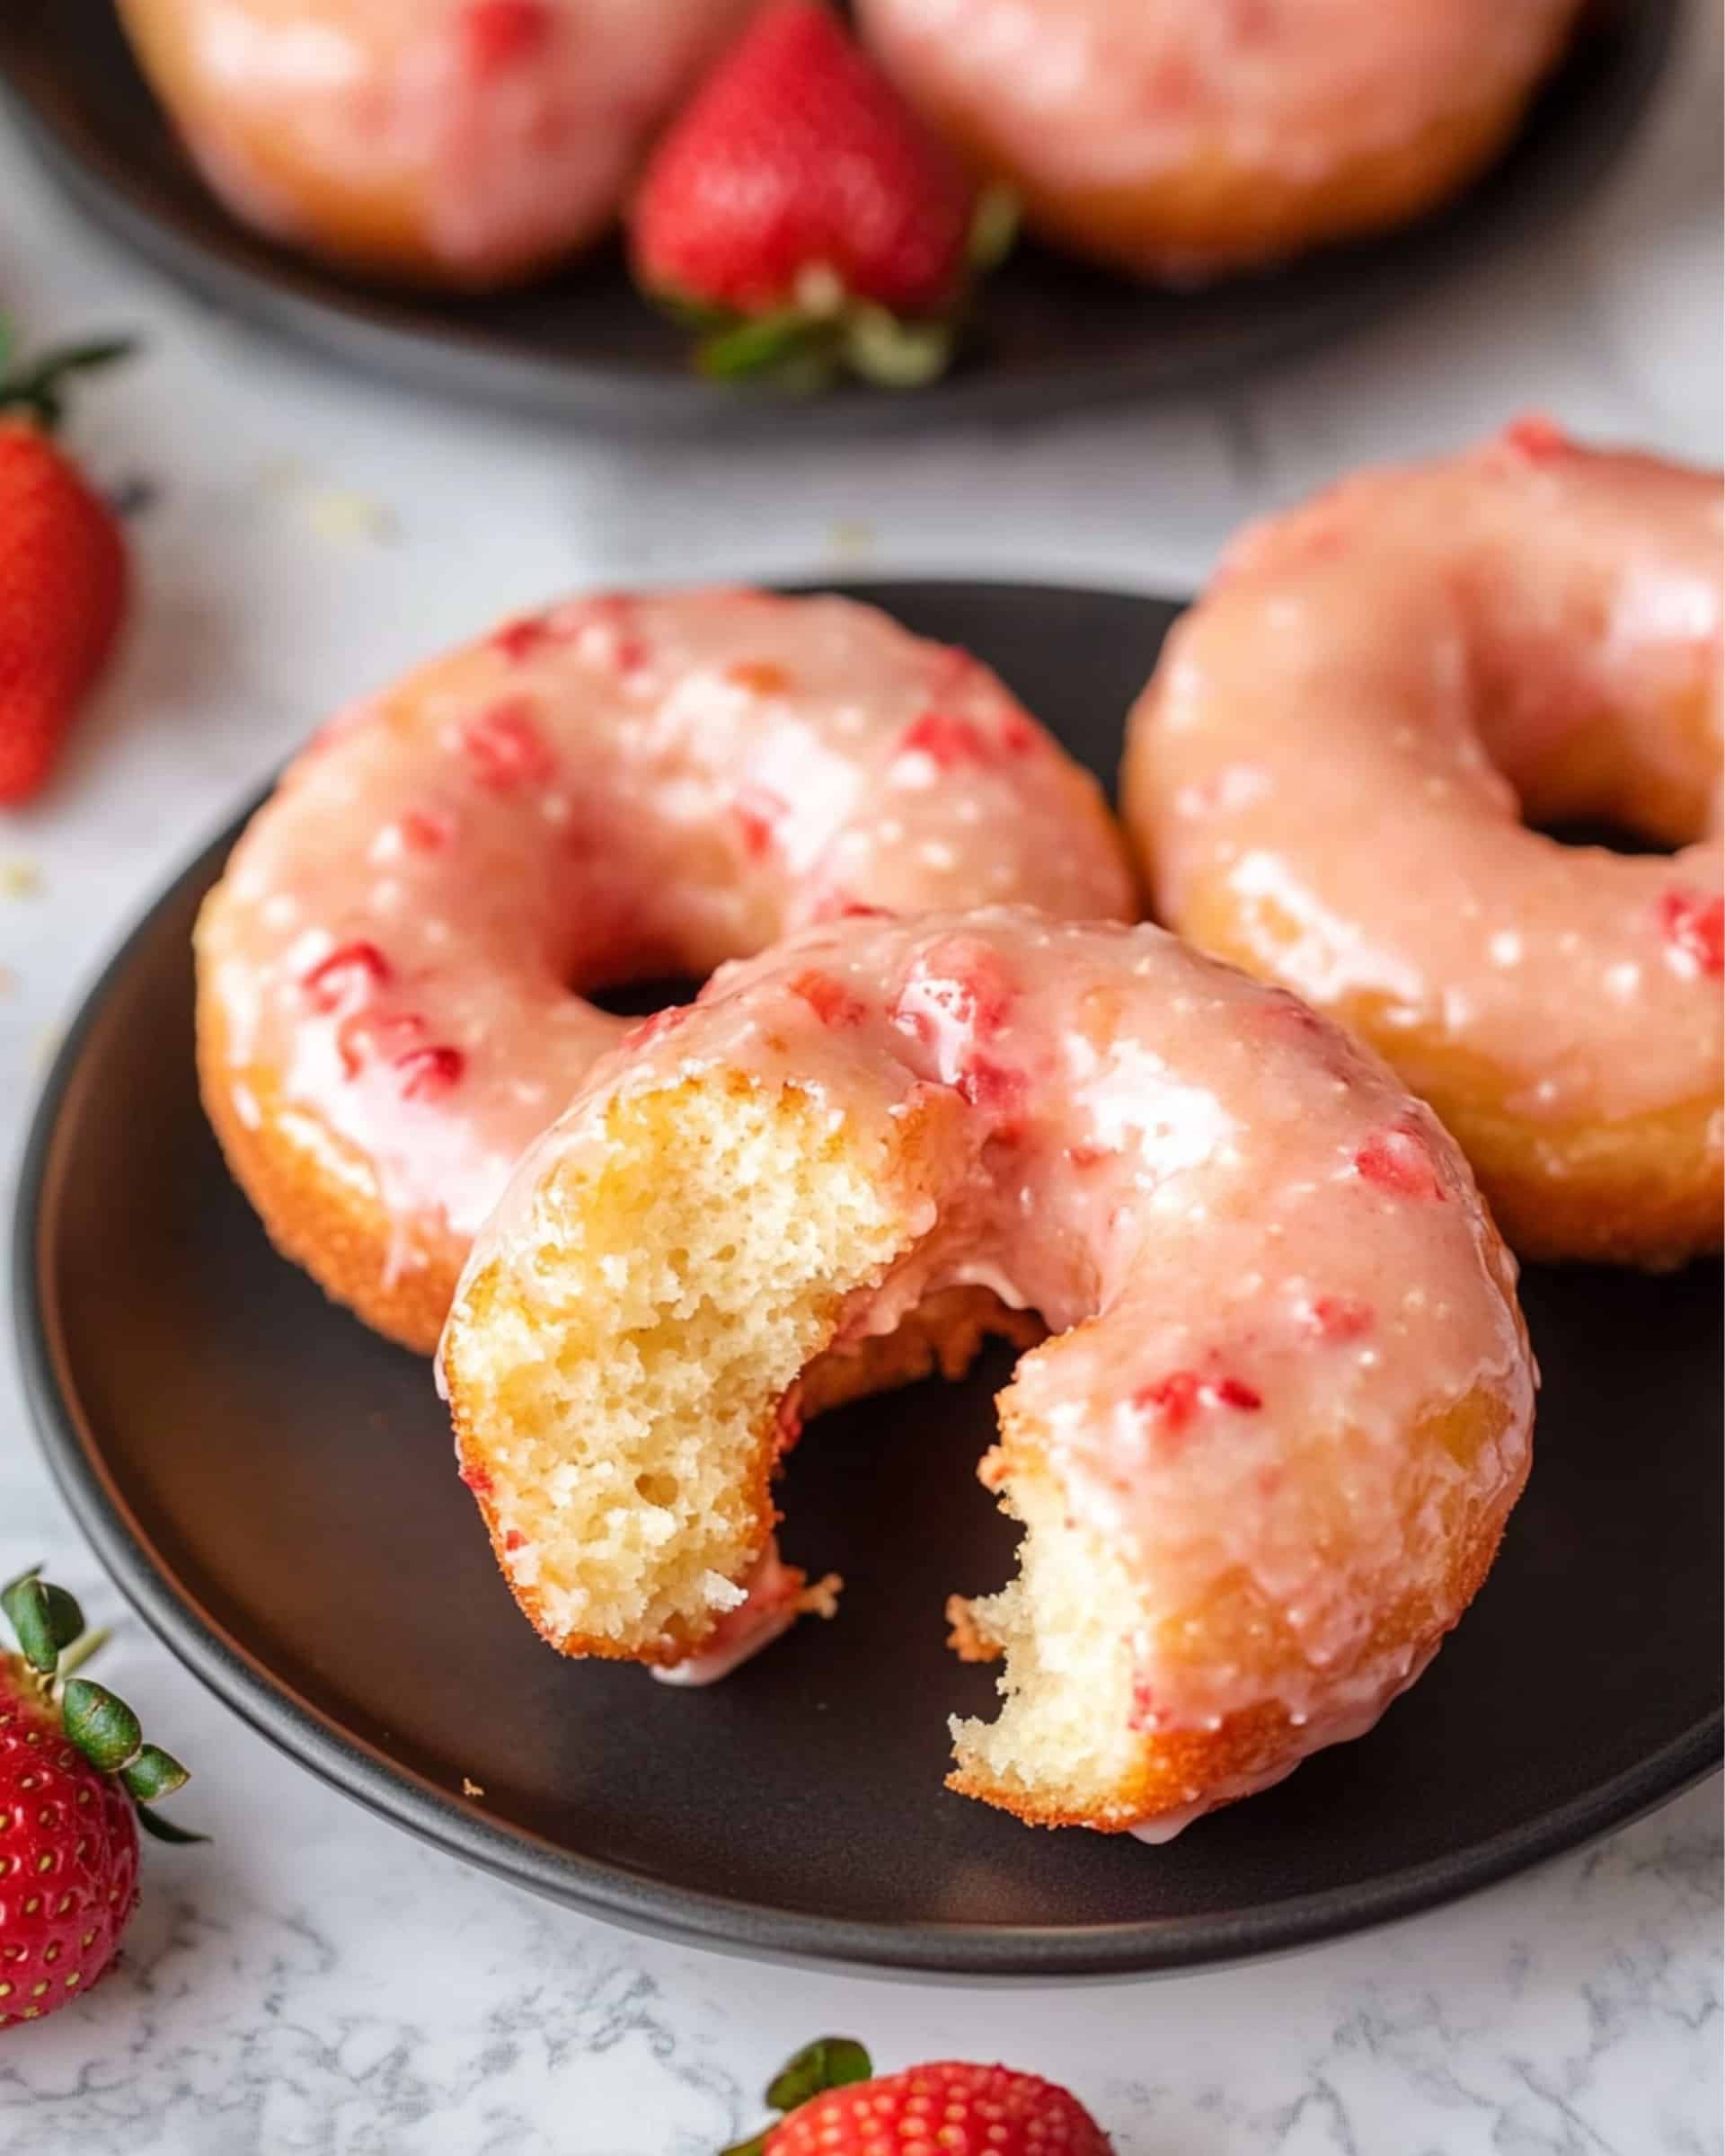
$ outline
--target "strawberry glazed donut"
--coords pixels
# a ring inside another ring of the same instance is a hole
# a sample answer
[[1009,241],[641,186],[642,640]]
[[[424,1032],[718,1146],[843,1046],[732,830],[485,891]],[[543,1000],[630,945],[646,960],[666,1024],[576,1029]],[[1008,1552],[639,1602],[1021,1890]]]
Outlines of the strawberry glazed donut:
[[1564,45],[1579,0],[857,0],[863,33],[900,85],[983,169],[1015,188],[1031,225],[1051,241],[1138,276],[1190,283],[1403,223],[1450,196],[1487,163],[1517,126],[1533,92]]
[[999,1398],[1000,1437],[979,1472],[1025,1532],[1017,1581],[952,1611],[960,1653],[1004,1659],[1000,1719],[957,1725],[955,1788],[1036,1821],[1166,1836],[1195,1815],[1279,1779],[1313,1750],[1360,1733],[1419,1675],[1484,1577],[1527,1469],[1535,1382],[1508,1258],[1455,1145],[1373,1053],[1296,1003],[1151,928],[1055,923],[1017,906],[818,927],[718,976],[677,1022],[611,1057],[525,1157],[473,1250],[441,1351],[463,1465],[523,1610],[563,1653],[631,1657],[696,1678],[719,1673],[779,1630],[806,1595],[775,1552],[771,1476],[834,1366],[952,1289],[985,1289],[1048,1330]]
[[479,288],[522,279],[582,247],[609,227],[654,132],[755,4],[755,0],[119,0],[119,11],[140,62],[208,183],[236,215],[275,238],[362,271],[453,287]]
[[[1292,989],[1372,1041],[1455,1133],[1509,1241],[1526,1255],[1667,1266],[1720,1245],[1724,871],[1718,833],[1721,766],[1721,490],[1719,475],[1573,445],[1546,422],[1526,420],[1473,455],[1358,476],[1243,538],[1199,605],[1178,625],[1130,724],[1124,786],[1128,817],[1159,917],[1199,945]],[[1680,849],[1667,858],[1567,845],[1526,826],[1574,819],[1608,822]]]
[[835,598],[700,591],[577,598],[438,659],[339,718],[292,766],[240,840],[197,926],[199,1068],[206,1106],[233,1169],[280,1249],[378,1330],[429,1354],[470,1243],[524,1146],[562,1109],[595,1059],[631,1028],[583,998],[583,990],[706,972],[803,923],[848,913],[1021,899],[1062,915],[1136,918],[1136,887],[1099,787],[969,655],[914,636],[875,610]]

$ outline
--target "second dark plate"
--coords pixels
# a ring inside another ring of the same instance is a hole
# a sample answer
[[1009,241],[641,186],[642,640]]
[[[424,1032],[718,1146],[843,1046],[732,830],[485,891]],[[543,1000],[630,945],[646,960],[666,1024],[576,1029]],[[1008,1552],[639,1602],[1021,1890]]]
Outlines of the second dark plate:
[[662,430],[769,425],[840,433],[924,422],[1026,416],[1082,408],[1107,398],[1185,393],[1346,331],[1431,285],[1459,265],[1570,207],[1613,163],[1646,105],[1670,47],[1680,0],[1594,0],[1572,54],[1538,98],[1520,135],[1491,171],[1452,204],[1402,234],[1314,255],[1283,270],[1184,294],[1146,292],[1026,245],[991,283],[976,349],[947,382],[908,396],[847,390],[801,403],[718,389],[691,376],[682,340],[635,296],[615,249],[521,295],[470,303],[359,286],[259,238],[228,217],[188,164],[132,63],[110,0],[5,0],[0,10],[0,75],[35,146],[75,199],[157,266],[221,307],[341,361],[430,393],[477,398],[559,420]]
[[[1718,1762],[1721,1692],[1720,1272],[1712,1266],[1661,1279],[1600,1271],[1530,1272],[1525,1299],[1544,1374],[1533,1479],[1488,1585],[1428,1675],[1367,1739],[1320,1754],[1279,1788],[1200,1823],[1163,1850],[1080,1832],[1040,1833],[943,1790],[949,1712],[988,1712],[992,1676],[946,1652],[943,1598],[1007,1577],[1013,1535],[974,1479],[1007,1362],[997,1355],[960,1385],[925,1384],[823,1418],[792,1454],[783,1492],[788,1554],[848,1581],[838,1619],[805,1624],[719,1687],[672,1692],[633,1667],[564,1662],[539,1643],[510,1603],[451,1462],[449,1429],[426,1366],[368,1333],[276,1256],[221,1162],[198,1102],[192,1064],[191,919],[234,834],[196,859],[142,920],[90,996],[49,1077],[22,1176],[15,1267],[23,1372],[44,1448],[70,1506],[128,1596],[217,1694],[296,1758],[366,1805],[464,1858],[594,1914],[734,1951],[958,1975],[1039,1977],[1160,1971],[1286,1948],[1414,1912],[1483,1885],[1634,1816]],[[1121,720],[1176,609],[1149,598],[1031,587],[916,583],[858,588],[921,632],[967,644],[998,668],[1080,759],[1111,778]]]

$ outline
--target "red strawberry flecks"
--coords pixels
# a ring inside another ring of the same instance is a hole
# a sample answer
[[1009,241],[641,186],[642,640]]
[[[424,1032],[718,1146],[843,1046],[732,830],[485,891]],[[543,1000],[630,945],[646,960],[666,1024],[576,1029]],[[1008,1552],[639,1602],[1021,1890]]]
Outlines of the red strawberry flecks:
[[547,628],[556,639],[574,638],[583,657],[628,677],[650,665],[651,655],[650,646],[636,626],[639,610],[637,598],[630,593],[610,592],[589,595],[560,606],[548,618]]
[[757,785],[747,785],[739,789],[731,802],[731,811],[740,829],[745,852],[753,859],[763,859],[774,845],[778,827],[789,812],[788,803],[770,790]]
[[1305,1304],[1300,1314],[1308,1331],[1315,1338],[1327,1342],[1342,1343],[1361,1338],[1371,1330],[1375,1320],[1369,1304],[1347,1295],[1318,1295]]
[[1443,1202],[1445,1189],[1428,1147],[1418,1132],[1398,1124],[1367,1141],[1355,1153],[1352,1165],[1361,1180],[1393,1195]]
[[930,1045],[940,1046],[943,1037],[963,1036],[977,1039],[992,1039],[1005,1027],[1016,998],[1016,985],[1004,961],[991,945],[960,935],[940,941],[918,959],[907,977],[893,1012],[896,1025]]
[[1252,1387],[1233,1375],[1212,1376],[1182,1368],[1140,1388],[1131,1395],[1132,1407],[1154,1418],[1167,1432],[1184,1432],[1203,1410],[1221,1408],[1239,1412],[1256,1412],[1263,1406],[1261,1395]]
[[1041,747],[1044,738],[1039,729],[1023,713],[1009,710],[1002,718],[999,738],[1002,746],[1010,755],[1022,756],[1035,753]]
[[403,843],[415,852],[429,853],[439,851],[448,844],[454,835],[454,827],[447,817],[435,812],[410,808],[400,817],[400,827]]
[[348,1079],[356,1079],[367,1065],[384,1059],[395,1062],[422,1042],[426,1029],[424,1020],[411,1012],[394,1013],[371,1009],[356,1012],[342,1021],[336,1032],[337,1049]]
[[843,891],[836,889],[824,894],[810,910],[808,918],[811,924],[854,918],[889,918],[889,909],[858,900]]
[[331,1014],[369,992],[370,987],[385,985],[392,978],[392,968],[377,946],[367,940],[357,940],[335,948],[302,976],[301,986],[313,1009]]
[[438,1099],[458,1083],[465,1069],[465,1058],[459,1049],[445,1044],[412,1047],[394,1059],[394,1067],[401,1074],[402,1098],[412,1100],[429,1100]]
[[518,617],[505,623],[493,632],[489,640],[492,647],[513,663],[521,663],[556,640],[545,616],[541,614]]
[[966,717],[932,709],[913,720],[900,738],[894,751],[895,758],[916,756],[926,758],[937,771],[951,771],[967,764],[982,764],[992,759],[992,746],[980,729]]
[[983,1055],[975,1055],[966,1059],[956,1078],[956,1090],[973,1107],[993,1118],[995,1136],[1005,1138],[1017,1135],[1022,1127],[1028,1102],[1028,1081],[1023,1072]]
[[1725,970],[1725,898],[1685,888],[1665,892],[1659,905],[1659,922],[1669,956],[1679,969],[1694,976],[1719,978]]
[[552,11],[544,0],[470,0],[456,20],[461,65],[471,80],[484,81],[505,71],[520,68],[541,55],[554,28]]
[[472,1464],[464,1461],[458,1470],[459,1479],[467,1489],[477,1497],[490,1496],[493,1489],[493,1478],[485,1467]]
[[463,748],[478,767],[482,783],[500,791],[550,779],[555,769],[555,757],[535,720],[532,704],[525,698],[509,698],[486,708],[465,722],[460,735]]
[[1162,1719],[1153,1690],[1147,1681],[1140,1678],[1134,1681],[1128,1726],[1136,1732],[1145,1732],[1155,1729]]
[[1557,423],[1543,414],[1533,413],[1521,416],[1504,429],[1494,446],[1523,464],[1550,464],[1570,454],[1573,446],[1570,437]]

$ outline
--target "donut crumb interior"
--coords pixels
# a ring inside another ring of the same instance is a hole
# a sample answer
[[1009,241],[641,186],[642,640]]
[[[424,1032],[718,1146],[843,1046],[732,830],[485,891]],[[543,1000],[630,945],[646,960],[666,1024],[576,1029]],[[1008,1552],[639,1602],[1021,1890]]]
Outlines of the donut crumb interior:
[[775,1094],[691,1080],[664,1091],[614,1100],[598,1157],[564,1163],[537,1194],[534,1246],[518,1254],[507,1281],[497,1267],[473,1282],[455,1321],[462,1337],[451,1364],[452,1392],[469,1471],[481,1468],[508,1568],[549,1637],[576,1650],[673,1658],[741,1598],[737,1585],[764,1545],[774,1515],[767,1486],[779,1401],[831,1337],[847,1295],[879,1280],[909,1241],[905,1221],[871,1164],[807,1096],[791,1088]]

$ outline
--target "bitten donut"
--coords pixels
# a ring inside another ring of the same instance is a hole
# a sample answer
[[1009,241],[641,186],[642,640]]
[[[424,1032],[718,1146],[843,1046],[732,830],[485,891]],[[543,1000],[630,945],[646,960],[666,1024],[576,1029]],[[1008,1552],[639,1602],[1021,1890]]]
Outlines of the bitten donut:
[[524,278],[585,245],[609,226],[653,133],[748,13],[756,0],[119,0],[119,11],[140,62],[210,186],[238,216],[277,239],[367,273],[477,289]]
[[[1202,601],[1177,627],[1130,724],[1124,800],[1158,917],[1202,947],[1292,988],[1375,1044],[1460,1139],[1507,1237],[1523,1254],[1665,1266],[1720,1245],[1722,915],[1720,789],[1721,490],[1718,476],[1645,457],[1584,450],[1544,421],[1525,421],[1472,455],[1358,476],[1242,539]],[[1526,826],[1603,819],[1679,848],[1668,858],[1568,846]]]
[[1054,242],[1139,276],[1188,283],[1403,223],[1452,194],[1486,164],[1516,127],[1535,86],[1563,47],[1579,0],[857,0],[863,32],[904,89],[986,170],[1016,189],[1031,225]]
[[441,1350],[462,1462],[518,1601],[546,1639],[567,1654],[630,1657],[695,1678],[726,1668],[793,1614],[802,1582],[775,1554],[772,1474],[833,1370],[947,1292],[985,1289],[1054,1335],[1019,1360],[981,1477],[1025,1530],[1018,1580],[955,1611],[960,1651],[1004,1659],[1000,1719],[957,1724],[954,1787],[1033,1820],[1166,1836],[1199,1813],[1279,1779],[1310,1752],[1360,1732],[1420,1674],[1483,1578],[1527,1469],[1535,1381],[1507,1257],[1454,1143],[1372,1053],[1301,1005],[1150,928],[1065,923],[1008,907],[816,928],[714,977],[701,1000],[612,1056],[524,1159],[474,1248]]
[[589,1065],[630,1027],[584,999],[587,989],[706,972],[805,922],[860,908],[912,909],[1015,897],[1060,915],[1136,918],[1134,880],[1100,790],[977,659],[910,634],[876,610],[833,598],[703,591],[576,598],[437,660],[338,719],[292,766],[238,844],[197,925],[199,1067],[206,1105],[231,1165],[280,1248],[379,1330],[429,1353],[471,1239],[525,1144],[564,1107]]

